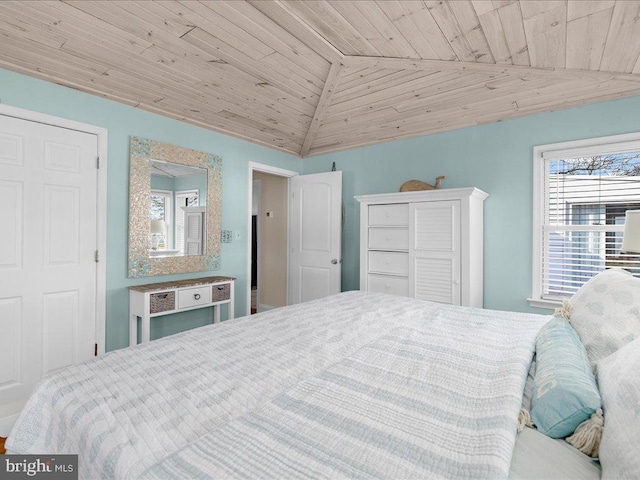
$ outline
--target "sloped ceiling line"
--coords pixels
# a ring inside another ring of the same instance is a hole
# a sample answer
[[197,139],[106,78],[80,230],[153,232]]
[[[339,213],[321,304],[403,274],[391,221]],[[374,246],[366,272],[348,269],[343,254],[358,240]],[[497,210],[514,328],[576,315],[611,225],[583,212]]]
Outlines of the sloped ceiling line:
[[325,82],[324,88],[319,100],[300,152],[300,156],[304,157],[308,154],[315,139],[316,135],[327,109],[331,103],[332,97],[340,81],[341,74],[343,70],[343,64],[338,62],[334,62],[331,67]]
[[603,81],[612,79],[633,81],[640,84],[640,75],[621,72],[585,70],[558,68],[546,68],[516,65],[498,64],[500,65],[474,62],[468,62],[458,61],[454,62],[438,60],[415,59],[384,57],[350,56],[345,56],[342,62],[345,66],[356,68],[381,68],[411,70],[435,70],[470,71],[487,72],[497,74],[506,73],[516,75],[530,74],[541,75],[546,75],[569,79],[584,78]]

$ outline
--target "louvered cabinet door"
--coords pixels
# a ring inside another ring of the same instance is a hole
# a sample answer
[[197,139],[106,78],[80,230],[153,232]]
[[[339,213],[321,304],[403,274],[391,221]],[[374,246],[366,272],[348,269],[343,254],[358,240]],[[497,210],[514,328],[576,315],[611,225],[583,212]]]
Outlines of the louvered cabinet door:
[[456,200],[413,203],[410,204],[410,211],[409,234],[410,238],[409,251],[409,262],[410,266],[409,279],[410,297],[447,304],[461,305],[461,230],[460,201]]
[[185,246],[184,251],[186,255],[203,255],[204,212],[187,212],[185,215]]

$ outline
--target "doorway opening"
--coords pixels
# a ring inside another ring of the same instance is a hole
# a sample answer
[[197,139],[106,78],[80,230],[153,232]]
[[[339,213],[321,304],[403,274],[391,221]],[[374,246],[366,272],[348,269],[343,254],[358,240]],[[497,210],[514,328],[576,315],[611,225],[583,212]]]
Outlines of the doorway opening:
[[251,236],[249,240],[248,265],[247,313],[252,314],[283,306],[288,305],[288,191],[288,179],[299,174],[295,172],[252,162],[249,162],[249,221],[248,230]]

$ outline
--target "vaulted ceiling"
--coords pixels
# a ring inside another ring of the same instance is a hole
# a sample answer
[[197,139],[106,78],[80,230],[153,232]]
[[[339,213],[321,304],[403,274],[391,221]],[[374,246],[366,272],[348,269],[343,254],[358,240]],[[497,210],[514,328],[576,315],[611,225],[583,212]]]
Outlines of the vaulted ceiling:
[[587,1],[480,0],[278,1],[5,1],[0,2],[0,66],[293,154],[307,156],[481,124],[605,100],[640,94],[640,1],[621,0]]

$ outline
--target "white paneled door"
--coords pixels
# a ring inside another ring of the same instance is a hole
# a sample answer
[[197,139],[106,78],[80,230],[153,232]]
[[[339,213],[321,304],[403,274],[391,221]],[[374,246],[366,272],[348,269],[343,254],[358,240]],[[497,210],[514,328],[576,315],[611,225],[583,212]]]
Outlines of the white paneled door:
[[321,298],[340,292],[341,286],[341,233],[342,211],[342,171],[291,177],[289,185],[290,194],[289,257],[289,294],[288,303],[293,304]]
[[0,369],[0,419],[18,411],[36,382],[47,372],[55,368],[86,360],[93,356],[96,339],[97,164],[97,135],[0,115],[0,353],[2,365]]

